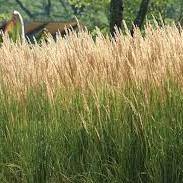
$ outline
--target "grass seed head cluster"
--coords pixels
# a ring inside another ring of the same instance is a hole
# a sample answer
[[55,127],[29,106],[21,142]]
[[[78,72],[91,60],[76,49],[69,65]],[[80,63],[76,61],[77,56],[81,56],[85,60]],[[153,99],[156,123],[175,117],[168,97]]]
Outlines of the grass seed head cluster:
[[170,76],[175,79],[180,83],[182,83],[183,35],[183,31],[175,27],[166,27],[154,29],[149,24],[145,31],[145,36],[144,38],[138,30],[133,37],[118,33],[115,41],[105,37],[99,32],[95,41],[87,31],[82,31],[77,34],[71,31],[65,38],[58,38],[58,41],[56,42],[50,38],[49,44],[35,45],[30,45],[26,43],[20,44],[11,43],[8,39],[5,40],[3,45],[0,49],[1,80],[10,90],[26,92],[28,88],[44,84],[51,93],[56,87],[65,88],[86,88],[90,85],[103,85],[105,84],[114,87],[124,88],[127,83],[131,81],[135,82],[138,85],[148,82],[155,86],[160,85],[163,80]]

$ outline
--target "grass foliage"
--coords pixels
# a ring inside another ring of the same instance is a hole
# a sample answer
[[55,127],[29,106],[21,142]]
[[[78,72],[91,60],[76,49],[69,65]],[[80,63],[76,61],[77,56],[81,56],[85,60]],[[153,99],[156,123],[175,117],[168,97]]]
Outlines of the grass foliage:
[[50,38],[49,42],[41,45],[15,44],[5,38],[4,42],[0,50],[0,183],[55,183],[59,182],[74,183],[84,182],[91,183],[109,182],[116,183],[122,182],[127,183],[162,183],[176,183],[183,182],[183,61],[183,31],[173,26],[168,26],[154,29],[148,24],[144,38],[137,29],[133,39],[129,34],[117,33],[115,41],[98,33],[95,42],[87,31],[81,31],[77,34],[70,31],[64,38],[59,37],[56,43]]

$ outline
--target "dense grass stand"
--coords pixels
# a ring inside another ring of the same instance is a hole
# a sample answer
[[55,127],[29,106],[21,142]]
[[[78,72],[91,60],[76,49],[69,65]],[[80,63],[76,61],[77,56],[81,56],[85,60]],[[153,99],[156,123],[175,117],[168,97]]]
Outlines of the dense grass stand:
[[94,42],[91,35],[86,32],[82,31],[77,34],[73,32],[63,38],[59,38],[56,42],[50,38],[49,44],[35,45],[30,45],[25,42],[21,44],[15,44],[6,39],[0,49],[0,182],[22,183],[69,182],[77,183],[81,182],[94,183],[109,182],[118,183],[122,182],[127,183],[137,182],[150,183],[176,183],[183,182],[183,68],[183,32],[175,27],[166,27],[153,29],[149,24],[145,31],[145,37],[141,36],[140,32],[136,31],[133,38],[129,35],[118,34],[114,42],[99,34]]

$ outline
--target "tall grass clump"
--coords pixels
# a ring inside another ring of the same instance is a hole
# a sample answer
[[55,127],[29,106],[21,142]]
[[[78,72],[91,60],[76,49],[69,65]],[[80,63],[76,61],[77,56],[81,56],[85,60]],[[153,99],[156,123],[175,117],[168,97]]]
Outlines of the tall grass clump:
[[0,182],[5,183],[71,183],[85,182],[90,183],[110,182],[139,183],[179,183],[183,182],[183,49],[183,31],[175,26],[167,26],[154,28],[149,24],[145,30],[145,37],[137,29],[133,38],[128,34],[117,33],[115,39],[106,38],[99,32],[94,41],[88,31],[70,32],[63,38],[59,37],[56,43],[51,39],[46,43],[32,45],[25,43],[13,43],[5,38],[0,50]]

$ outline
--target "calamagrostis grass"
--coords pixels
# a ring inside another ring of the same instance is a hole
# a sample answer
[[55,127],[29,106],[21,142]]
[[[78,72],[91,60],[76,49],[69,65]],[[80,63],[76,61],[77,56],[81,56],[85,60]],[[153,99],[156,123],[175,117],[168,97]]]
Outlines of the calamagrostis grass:
[[0,182],[37,182],[41,183],[50,182],[93,182],[97,183],[104,182],[125,182],[150,183],[164,182],[174,183],[183,182],[183,98],[182,88],[183,84],[183,31],[175,26],[154,27],[147,24],[144,37],[137,29],[133,38],[128,34],[116,33],[116,39],[103,36],[99,31],[95,39],[85,30],[78,33],[70,32],[63,38],[59,36],[56,43],[51,37],[47,43],[31,45],[26,43],[16,44],[5,38],[3,44],[0,48]]

